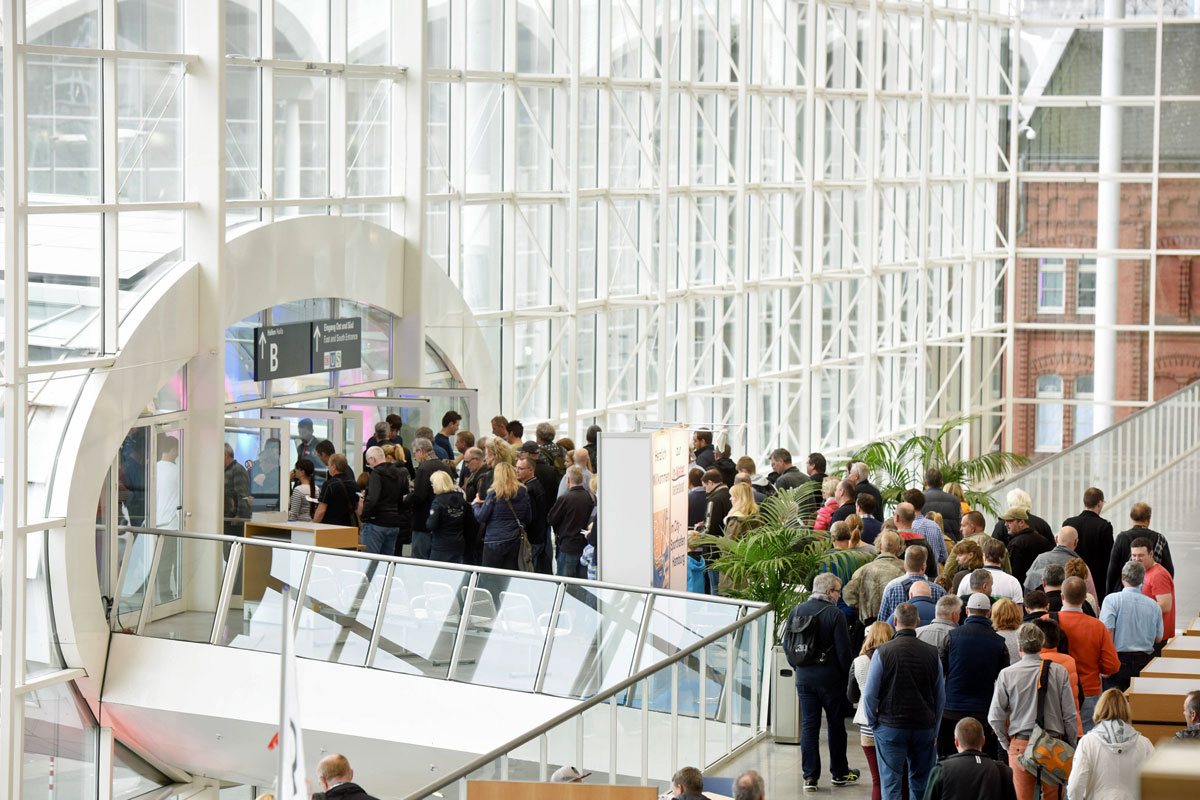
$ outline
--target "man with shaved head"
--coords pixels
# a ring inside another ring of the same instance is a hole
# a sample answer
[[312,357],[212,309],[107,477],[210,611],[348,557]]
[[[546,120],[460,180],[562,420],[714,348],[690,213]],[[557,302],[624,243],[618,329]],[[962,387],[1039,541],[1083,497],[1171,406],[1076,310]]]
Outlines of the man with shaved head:
[[[1063,526],[1055,537],[1056,545],[1052,550],[1038,555],[1028,569],[1024,583],[1024,590],[1029,591],[1041,588],[1043,583],[1043,573],[1048,566],[1055,564],[1065,567],[1067,563],[1073,559],[1081,557],[1075,549],[1079,538],[1076,529],[1070,526]],[[1088,592],[1097,597],[1095,584],[1089,568],[1089,575],[1086,581]]]
[[984,752],[985,732],[983,725],[976,718],[968,716],[958,721],[954,728],[954,743],[957,753],[949,756],[936,765],[930,773],[924,797],[930,800],[1016,800],[1012,769],[1007,765],[995,760]]

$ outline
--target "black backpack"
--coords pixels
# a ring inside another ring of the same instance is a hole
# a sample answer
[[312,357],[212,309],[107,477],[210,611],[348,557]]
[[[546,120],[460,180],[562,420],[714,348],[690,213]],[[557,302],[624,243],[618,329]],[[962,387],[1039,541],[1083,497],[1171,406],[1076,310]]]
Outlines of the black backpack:
[[797,614],[794,610],[787,622],[781,641],[788,662],[794,668],[821,665],[828,661],[830,647],[822,649],[819,642],[821,626],[819,620],[820,614],[829,609],[821,609],[817,614],[809,615]]

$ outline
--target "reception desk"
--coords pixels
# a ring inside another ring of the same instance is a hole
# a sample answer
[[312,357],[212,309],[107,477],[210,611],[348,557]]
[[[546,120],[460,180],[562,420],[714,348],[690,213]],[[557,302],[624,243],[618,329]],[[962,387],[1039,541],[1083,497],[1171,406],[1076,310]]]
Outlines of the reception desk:
[[[275,523],[263,522],[246,522],[243,536],[249,539],[259,538],[289,541],[297,544],[347,550],[357,550],[359,546],[359,531],[356,527],[331,525],[320,523],[292,521]],[[243,547],[242,564],[242,600],[247,603],[260,601],[268,587],[280,592],[284,584],[271,575],[273,559],[303,556],[303,552],[289,551],[248,545]]]

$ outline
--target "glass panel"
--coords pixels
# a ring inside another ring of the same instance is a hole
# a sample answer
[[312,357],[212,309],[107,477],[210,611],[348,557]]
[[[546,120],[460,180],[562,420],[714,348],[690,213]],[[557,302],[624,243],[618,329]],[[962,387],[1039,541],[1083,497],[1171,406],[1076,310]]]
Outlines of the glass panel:
[[523,691],[533,691],[539,667],[557,587],[554,582],[509,577],[505,575],[480,574],[468,609],[468,622],[456,679],[461,681]]
[[186,409],[186,366],[182,368],[159,389],[154,398],[142,411],[141,417],[178,412]]
[[324,196],[328,194],[328,127],[329,107],[328,100],[329,78],[305,75],[276,75],[274,79],[275,105],[274,142],[274,187],[276,197],[284,198]]
[[62,0],[25,0],[25,40],[31,44],[86,48],[99,48],[99,10],[100,0],[82,0],[69,6],[71,14],[64,14]]
[[345,83],[347,124],[346,138],[347,196],[376,196],[392,194],[391,185],[402,185],[403,176],[390,171],[391,98],[395,83],[390,78],[385,80],[369,79],[347,79]]
[[356,0],[346,5],[347,21],[347,61],[352,63],[390,64],[391,0]]
[[253,328],[261,325],[262,315],[257,314],[226,329],[225,390],[226,402],[238,402],[263,397],[264,383],[255,381],[253,377]]
[[119,741],[114,743],[113,778],[113,800],[132,800],[156,788],[170,784],[171,780],[146,762]]
[[243,551],[241,564],[242,594],[231,598],[230,608],[223,627],[218,636],[218,643],[240,648],[268,652],[279,652],[281,639],[282,590],[286,586],[296,589],[300,584],[307,552],[260,546],[247,542]]
[[154,534],[143,534],[123,533],[118,536],[118,556],[121,572],[121,588],[116,610],[112,618],[112,630],[134,633],[139,620],[150,576],[155,538]]
[[110,600],[113,595],[112,590],[113,580],[111,572],[112,568],[109,543],[110,527],[114,518],[110,505],[112,494],[113,473],[111,469],[107,472],[99,494],[96,511],[95,542],[98,580],[101,597]]
[[337,374],[340,387],[380,380],[385,380],[391,376],[392,320],[390,312],[350,301],[342,300],[337,314],[338,318],[359,318],[361,327],[361,368],[353,370],[339,370]]
[[85,703],[78,696],[72,683],[49,686],[26,695],[24,703],[23,760],[23,780],[20,795],[24,800],[52,800],[56,798],[89,798],[94,796],[97,777],[95,758],[97,751],[97,729]]
[[260,10],[260,0],[225,0],[225,20],[226,54],[254,57],[260,54],[260,36],[259,32]]
[[567,585],[554,633],[543,691],[549,694],[580,698],[587,698],[619,682],[630,675],[634,651],[646,601],[646,595],[608,589],[595,589],[580,585]]
[[123,0],[117,7],[118,46],[122,48],[159,52],[181,52],[181,28],[180,23],[182,0]]
[[47,532],[28,533],[26,541],[27,555],[26,601],[25,614],[25,645],[26,677],[30,679],[63,668],[63,664],[54,635],[54,628],[51,618],[48,573],[48,561],[46,552]]
[[329,0],[275,0],[275,20],[274,43],[276,57],[282,59],[326,61],[329,57],[329,37],[330,7]]
[[100,214],[31,215],[28,220],[29,251],[28,306],[29,361],[35,363],[99,354],[101,350],[101,297],[102,251]]
[[301,656],[345,664],[364,665],[375,623],[388,563],[345,556],[315,555],[296,636],[296,653]]
[[392,671],[441,678],[446,678],[461,617],[461,602],[468,586],[470,573],[455,570],[397,564],[389,583],[388,594],[377,652],[372,666]]
[[[209,643],[224,574],[224,561],[229,545],[222,542],[164,536],[160,565],[156,581],[156,595],[160,598],[185,600],[179,610],[167,616],[148,621],[143,628],[143,634],[151,637]],[[171,585],[177,590],[171,594]]]
[[142,298],[170,268],[179,263],[183,256],[184,211],[123,212],[119,215],[118,266],[119,289],[118,300],[120,319],[124,320]]
[[101,194],[100,63],[97,59],[29,54],[27,61],[25,95],[27,103],[26,152],[29,199],[31,203],[75,203],[98,202]]
[[117,69],[118,143],[118,181],[119,196],[122,201],[149,202],[177,201],[183,199],[182,84],[185,72],[183,64],[140,60],[119,60]]

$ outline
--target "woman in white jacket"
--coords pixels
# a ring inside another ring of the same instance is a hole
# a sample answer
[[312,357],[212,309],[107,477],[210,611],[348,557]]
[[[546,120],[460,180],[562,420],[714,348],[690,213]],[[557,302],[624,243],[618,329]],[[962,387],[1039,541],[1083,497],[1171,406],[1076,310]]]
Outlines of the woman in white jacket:
[[867,629],[864,641],[858,657],[852,662],[851,671],[858,689],[857,694],[859,698],[857,711],[853,721],[860,726],[860,741],[872,775],[872,800],[881,800],[881,787],[877,763],[873,734],[867,722],[865,707],[861,700],[862,693],[865,688],[871,657],[878,646],[891,640],[894,634],[892,626],[885,622],[878,621],[871,624]]
[[1125,696],[1117,689],[1109,689],[1102,694],[1097,703],[1093,716],[1096,726],[1080,740],[1076,750],[1066,791],[1071,800],[1135,800],[1140,796],[1139,768],[1154,750],[1153,744],[1131,726],[1131,707]]

